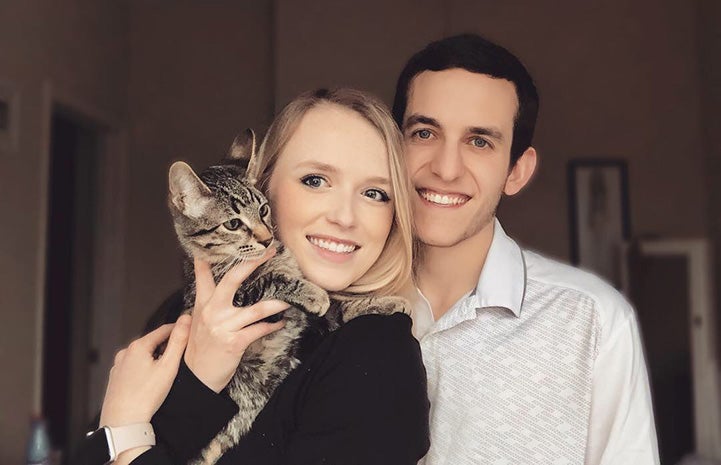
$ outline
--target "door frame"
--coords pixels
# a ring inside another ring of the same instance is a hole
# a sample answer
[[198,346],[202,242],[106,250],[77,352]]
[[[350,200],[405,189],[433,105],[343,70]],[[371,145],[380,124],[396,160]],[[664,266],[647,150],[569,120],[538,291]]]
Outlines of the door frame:
[[643,240],[638,243],[640,253],[645,256],[666,257],[670,256],[686,258],[688,265],[687,287],[689,291],[689,300],[688,313],[690,333],[693,402],[696,452],[703,457],[714,459],[721,459],[721,402],[719,380],[720,376],[716,349],[716,331],[711,248],[708,239],[678,239],[674,240]]
[[93,278],[90,317],[90,346],[97,350],[96,363],[88,363],[88,394],[84,408],[78,410],[70,421],[70,425],[86,425],[88,419],[80,417],[84,411],[95,413],[100,409],[109,371],[112,366],[115,352],[122,345],[123,309],[124,293],[127,191],[127,136],[123,118],[97,106],[51,79],[46,79],[42,86],[42,110],[40,174],[39,231],[37,274],[38,290],[35,305],[36,314],[33,407],[35,411],[42,412],[43,361],[43,333],[45,302],[46,261],[49,203],[49,179],[51,148],[52,115],[56,106],[64,107],[101,128],[98,167],[98,213],[94,230],[92,274]]

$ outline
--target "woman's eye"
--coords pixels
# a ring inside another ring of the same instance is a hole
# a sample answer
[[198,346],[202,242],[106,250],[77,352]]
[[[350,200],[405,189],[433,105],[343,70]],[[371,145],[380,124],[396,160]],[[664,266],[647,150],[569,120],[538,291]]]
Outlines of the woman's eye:
[[476,137],[471,140],[472,145],[475,147],[480,148],[484,148],[489,146],[488,142],[484,139],[482,138]]
[[223,226],[227,229],[231,231],[235,231],[241,227],[242,223],[239,219],[234,218],[230,220],[223,223]]
[[365,196],[373,200],[381,202],[386,202],[390,200],[389,196],[383,191],[379,189],[369,189],[364,192]]
[[432,133],[430,130],[426,129],[421,129],[414,131],[413,135],[420,139],[427,140],[431,138],[432,137]]
[[320,176],[316,175],[309,175],[309,176],[302,177],[301,182],[306,185],[313,188],[318,188],[322,186],[326,181]]

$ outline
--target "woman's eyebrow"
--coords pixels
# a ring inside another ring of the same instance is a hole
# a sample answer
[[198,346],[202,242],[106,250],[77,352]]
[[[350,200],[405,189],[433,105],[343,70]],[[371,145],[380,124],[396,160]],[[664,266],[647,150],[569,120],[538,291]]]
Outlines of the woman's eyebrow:
[[[302,162],[297,165],[297,168],[318,170],[320,172],[332,174],[337,174],[341,172],[338,167],[325,163],[313,160],[312,160]],[[370,176],[363,181],[369,184],[376,184],[391,185],[389,178],[385,176]]]
[[338,172],[338,170],[335,166],[321,162],[312,160],[302,162],[297,165],[298,168],[310,168],[329,173],[333,174]]

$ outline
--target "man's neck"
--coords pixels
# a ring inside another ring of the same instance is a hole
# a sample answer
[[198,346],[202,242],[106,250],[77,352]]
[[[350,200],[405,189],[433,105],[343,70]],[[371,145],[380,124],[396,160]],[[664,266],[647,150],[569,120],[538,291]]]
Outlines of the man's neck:
[[478,233],[452,246],[442,247],[422,244],[421,249],[421,264],[417,272],[417,282],[420,290],[430,303],[435,321],[442,316],[464,295],[476,287],[486,259],[493,238],[495,221],[493,219],[485,228]]

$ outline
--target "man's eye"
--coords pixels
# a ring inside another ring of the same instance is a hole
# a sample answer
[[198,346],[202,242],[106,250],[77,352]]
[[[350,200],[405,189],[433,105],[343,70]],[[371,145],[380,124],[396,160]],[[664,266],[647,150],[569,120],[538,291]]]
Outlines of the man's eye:
[[390,200],[389,196],[383,191],[379,189],[369,189],[364,191],[364,195],[369,198],[376,201],[382,202],[386,202]]
[[421,129],[414,131],[413,135],[420,139],[426,140],[431,138],[432,137],[432,133],[430,130],[426,129]]
[[238,229],[242,226],[242,222],[239,219],[235,218],[230,220],[223,223],[223,226],[227,229],[231,231],[234,231]]
[[326,182],[321,176],[315,175],[309,175],[302,178],[301,182],[306,185],[313,188],[318,188],[322,186]]
[[479,137],[476,137],[472,139],[471,143],[476,147],[480,148],[484,148],[488,146],[488,142],[484,139]]

